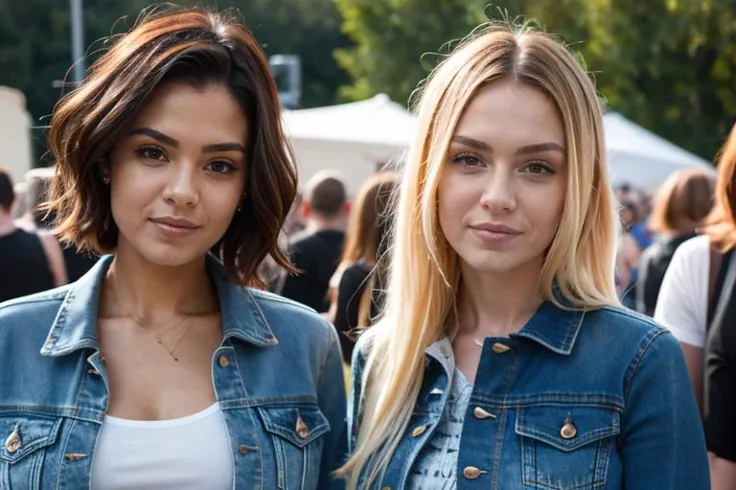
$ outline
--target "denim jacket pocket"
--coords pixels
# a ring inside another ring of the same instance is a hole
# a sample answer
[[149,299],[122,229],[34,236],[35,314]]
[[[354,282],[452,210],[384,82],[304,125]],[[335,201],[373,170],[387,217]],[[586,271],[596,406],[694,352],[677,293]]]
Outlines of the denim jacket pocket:
[[62,420],[61,418],[50,418],[25,415],[15,416],[0,416],[0,488],[4,490],[16,489],[35,490],[40,488],[42,476],[41,472],[47,448],[56,443]]
[[306,489],[316,488],[319,477],[321,458],[324,442],[323,435],[330,431],[330,424],[316,405],[310,405],[267,407],[260,407],[259,411],[263,420],[265,430],[271,434],[276,457],[277,471],[277,486],[279,490]]
[[608,470],[611,450],[614,439],[620,432],[620,413],[613,408],[575,405],[557,406],[537,406],[519,409],[515,430],[520,439],[522,454],[522,477],[525,488],[556,490],[585,490],[605,486]]

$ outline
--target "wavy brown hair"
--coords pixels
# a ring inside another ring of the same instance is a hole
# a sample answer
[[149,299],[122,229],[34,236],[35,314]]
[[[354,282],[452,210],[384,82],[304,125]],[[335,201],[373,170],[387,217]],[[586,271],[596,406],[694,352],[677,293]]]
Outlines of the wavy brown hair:
[[169,7],[145,12],[129,33],[118,38],[112,47],[92,65],[83,83],[58,103],[52,116],[49,143],[58,170],[52,184],[48,209],[57,216],[56,230],[62,240],[73,243],[81,249],[99,253],[111,252],[117,247],[118,231],[111,214],[109,187],[102,183],[101,171],[110,153],[156,88],[163,83],[176,82],[199,86],[218,84],[225,86],[237,101],[247,119],[248,170],[244,198],[229,227],[212,251],[224,262],[230,280],[239,284],[264,286],[257,272],[258,266],[268,254],[280,265],[288,270],[294,270],[278,246],[278,235],[296,194],[297,176],[292,155],[282,130],[280,108],[277,91],[265,54],[249,30],[234,15],[197,8],[189,9]]
[[699,225],[708,215],[712,209],[714,180],[711,175],[698,168],[688,168],[674,173],[665,181],[657,191],[654,202],[654,206],[649,219],[649,230],[658,233],[664,233],[678,231],[685,224]]
[[734,125],[728,138],[718,156],[718,173],[715,191],[715,204],[706,221],[706,225],[702,231],[709,235],[713,244],[724,253],[736,246],[736,196],[734,187],[736,175],[736,125]]

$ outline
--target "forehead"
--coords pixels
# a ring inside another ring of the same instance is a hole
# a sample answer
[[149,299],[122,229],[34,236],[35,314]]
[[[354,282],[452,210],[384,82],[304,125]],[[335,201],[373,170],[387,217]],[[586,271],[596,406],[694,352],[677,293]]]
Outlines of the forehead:
[[501,80],[490,83],[478,91],[466,107],[458,123],[455,133],[481,140],[495,147],[506,142],[521,145],[549,142],[555,142],[563,146],[565,142],[564,127],[558,111],[553,102],[540,90],[525,84],[509,80]]
[[224,86],[211,84],[200,87],[177,83],[168,83],[156,88],[135,119],[132,128],[147,126],[183,141],[200,141],[206,143],[229,141],[245,142],[247,134],[247,122],[244,114],[237,101]]

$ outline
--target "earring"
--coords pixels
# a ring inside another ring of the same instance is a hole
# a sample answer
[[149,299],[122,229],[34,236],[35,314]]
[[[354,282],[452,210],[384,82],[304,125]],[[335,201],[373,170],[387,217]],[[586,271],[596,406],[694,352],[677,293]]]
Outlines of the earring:
[[105,184],[109,184],[110,182],[110,180],[109,176],[105,175],[103,175],[102,178],[102,182]]
[[247,198],[247,194],[244,193],[242,196],[240,201],[237,207],[237,211],[239,212],[242,211],[243,204],[244,202]]

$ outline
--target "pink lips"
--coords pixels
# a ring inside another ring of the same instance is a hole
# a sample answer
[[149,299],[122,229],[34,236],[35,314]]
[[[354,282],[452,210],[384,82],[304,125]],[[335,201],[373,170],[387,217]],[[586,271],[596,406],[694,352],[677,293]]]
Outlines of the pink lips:
[[490,246],[502,245],[511,241],[523,233],[522,232],[513,228],[504,225],[491,223],[479,223],[470,227],[477,238],[485,245]]
[[158,217],[149,219],[164,235],[177,238],[187,236],[197,231],[200,227],[194,223],[185,219],[170,217]]

